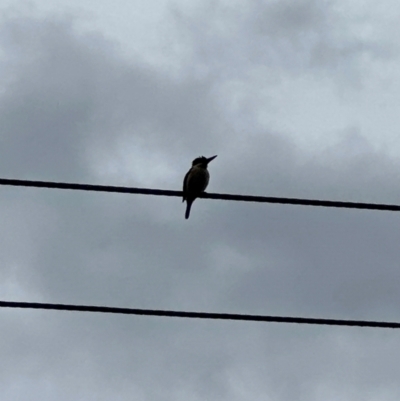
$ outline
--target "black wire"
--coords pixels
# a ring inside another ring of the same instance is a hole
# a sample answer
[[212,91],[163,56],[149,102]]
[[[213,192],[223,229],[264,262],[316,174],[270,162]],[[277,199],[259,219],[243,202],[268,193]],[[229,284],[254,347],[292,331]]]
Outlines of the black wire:
[[[209,193],[203,193],[198,197],[203,198],[223,200],[251,202],[283,204],[326,207],[388,211],[400,211],[400,205],[337,201],[274,197],[227,194]],[[38,181],[0,178],[0,185],[60,189],[119,193],[164,196],[182,197],[182,191],[127,187],[121,186],[98,185],[58,182]]]
[[117,314],[122,314],[148,316],[169,317],[207,319],[241,321],[262,322],[288,323],[339,326],[365,327],[376,328],[385,328],[400,329],[400,323],[395,322],[370,321],[315,318],[290,317],[278,316],[253,315],[245,314],[217,313],[178,311],[127,308],[99,306],[78,305],[43,303],[21,302],[0,301],[0,307],[7,308],[39,309],[65,311]]
[[[273,316],[220,313],[192,312],[109,307],[42,303],[0,301],[0,307],[14,308],[56,310],[138,315],[147,316],[172,317],[207,319],[285,323],[308,324],[320,325],[364,327],[381,328],[400,328],[400,323],[394,322],[387,322],[351,320]],[[389,211],[400,211],[400,205],[378,204],[321,200],[239,195],[208,193],[204,193],[199,196],[203,198],[238,201],[268,203],[344,208]],[[0,178],[0,185],[60,189],[135,194],[182,197],[182,191],[177,191],[116,186],[84,184],[57,182],[11,179]]]

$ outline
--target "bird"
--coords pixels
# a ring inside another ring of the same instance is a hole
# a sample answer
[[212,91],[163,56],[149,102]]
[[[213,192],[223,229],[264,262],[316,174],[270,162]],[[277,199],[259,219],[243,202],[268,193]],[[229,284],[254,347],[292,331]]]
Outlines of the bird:
[[182,202],[186,201],[187,205],[185,215],[185,219],[189,218],[191,207],[193,202],[206,188],[209,182],[210,175],[207,169],[208,164],[218,156],[216,155],[209,158],[202,156],[197,158],[193,160],[192,165],[190,169],[186,174],[184,178],[183,185],[183,198]]

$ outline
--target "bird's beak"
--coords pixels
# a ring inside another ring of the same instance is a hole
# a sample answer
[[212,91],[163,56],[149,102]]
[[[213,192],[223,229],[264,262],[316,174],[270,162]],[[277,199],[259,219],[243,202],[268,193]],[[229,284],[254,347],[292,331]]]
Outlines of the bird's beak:
[[207,159],[207,164],[213,160],[218,156],[216,155],[214,156],[213,156]]

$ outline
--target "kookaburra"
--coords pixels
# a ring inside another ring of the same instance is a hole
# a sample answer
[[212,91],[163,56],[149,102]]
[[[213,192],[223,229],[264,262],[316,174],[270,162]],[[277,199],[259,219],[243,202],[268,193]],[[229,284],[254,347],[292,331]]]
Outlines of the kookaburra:
[[217,155],[209,158],[204,157],[204,156],[193,159],[192,166],[185,176],[183,184],[183,202],[186,201],[187,205],[185,216],[185,220],[189,218],[191,206],[193,202],[206,188],[209,182],[210,175],[207,169],[208,163],[217,157]]

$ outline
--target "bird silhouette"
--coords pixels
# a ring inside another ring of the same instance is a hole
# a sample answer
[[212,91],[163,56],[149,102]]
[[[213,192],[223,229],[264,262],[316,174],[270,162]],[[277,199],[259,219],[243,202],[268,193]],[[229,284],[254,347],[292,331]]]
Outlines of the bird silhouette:
[[210,162],[218,156],[216,155],[209,158],[202,156],[197,158],[192,161],[192,166],[185,176],[183,183],[183,202],[186,201],[187,205],[185,215],[185,219],[189,218],[191,207],[193,202],[206,188],[209,182],[210,176],[207,167]]

